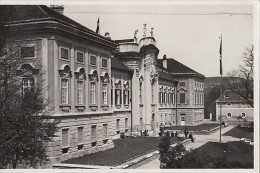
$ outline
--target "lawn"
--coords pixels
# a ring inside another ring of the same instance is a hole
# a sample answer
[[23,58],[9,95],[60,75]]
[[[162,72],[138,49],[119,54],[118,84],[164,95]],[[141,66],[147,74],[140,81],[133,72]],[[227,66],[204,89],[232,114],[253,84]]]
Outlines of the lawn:
[[253,168],[253,161],[254,157],[253,153],[253,146],[246,144],[243,142],[238,141],[235,141],[226,143],[209,142],[197,149],[199,150],[207,153],[213,157],[216,158],[222,158],[224,159],[220,159],[225,163],[223,163],[217,168]]
[[171,130],[180,130],[184,131],[186,127],[188,130],[189,131],[196,131],[209,130],[219,126],[219,123],[204,123],[206,124],[202,124],[195,126],[173,126],[168,129]]
[[231,130],[223,134],[225,136],[230,136],[238,138],[244,138],[251,139],[251,141],[254,141],[254,136],[253,132],[249,131],[251,130],[247,128],[236,127]]
[[[144,154],[150,151],[155,150],[156,150],[158,146],[160,141],[160,137],[134,137],[136,138],[118,139],[113,140],[115,146],[114,148],[99,152],[85,155],[77,158],[70,159],[66,161],[63,162],[65,163],[78,164],[93,165],[110,166],[115,166],[119,165],[128,160]],[[171,138],[171,144],[175,143],[177,139],[175,138]],[[185,138],[181,138],[182,141]]]

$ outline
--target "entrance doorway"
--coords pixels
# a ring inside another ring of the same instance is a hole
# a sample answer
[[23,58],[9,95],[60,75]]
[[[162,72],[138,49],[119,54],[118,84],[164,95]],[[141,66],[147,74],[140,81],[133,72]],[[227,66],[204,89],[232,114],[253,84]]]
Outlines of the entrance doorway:
[[151,130],[154,131],[155,129],[155,114],[153,112],[152,116],[151,125]]
[[185,114],[181,114],[180,119],[181,117],[181,125],[185,125]]

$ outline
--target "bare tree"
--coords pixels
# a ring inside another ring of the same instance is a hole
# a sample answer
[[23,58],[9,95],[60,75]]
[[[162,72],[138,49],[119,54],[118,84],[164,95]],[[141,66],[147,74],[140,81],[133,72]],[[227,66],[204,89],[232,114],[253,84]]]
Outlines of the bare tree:
[[[229,87],[230,90],[237,94],[244,99],[245,99],[246,103],[253,107],[254,107],[254,101],[253,103],[254,93],[253,91],[254,89],[254,47],[252,44],[250,47],[246,48],[245,52],[244,52],[242,57],[243,61],[243,64],[239,66],[239,68],[230,72],[227,74],[230,78]],[[239,77],[239,81],[238,79],[237,77]]]

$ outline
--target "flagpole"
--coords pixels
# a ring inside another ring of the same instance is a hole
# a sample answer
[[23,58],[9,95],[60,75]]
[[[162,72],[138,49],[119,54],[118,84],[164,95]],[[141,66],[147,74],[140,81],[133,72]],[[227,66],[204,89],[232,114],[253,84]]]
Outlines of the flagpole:
[[[222,89],[223,91],[222,86],[223,88],[222,77],[223,72],[222,65],[222,33],[221,35],[220,50],[219,49],[220,57],[220,76],[221,74],[220,78],[221,76],[220,80],[221,78],[220,85],[220,98],[222,94]],[[220,101],[220,144],[221,142],[222,127],[222,105]]]

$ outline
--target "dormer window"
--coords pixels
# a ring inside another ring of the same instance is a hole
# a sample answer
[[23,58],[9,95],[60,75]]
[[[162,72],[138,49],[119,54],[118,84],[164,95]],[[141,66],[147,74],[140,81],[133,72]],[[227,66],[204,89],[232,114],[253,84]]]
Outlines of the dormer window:
[[103,68],[107,68],[107,59],[106,58],[102,58],[102,66]]
[[225,104],[228,106],[229,106],[233,105],[230,103]]
[[84,56],[83,52],[80,52],[78,50],[76,56],[77,54],[77,62],[84,63]]
[[69,56],[69,50],[66,48],[61,48],[60,51],[61,52],[60,57],[61,59],[65,59],[68,60],[69,58],[68,54]]
[[92,55],[90,57],[90,65],[96,66],[96,56]]

